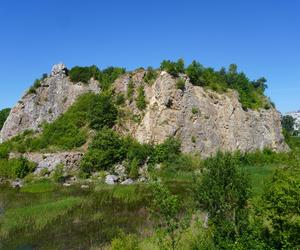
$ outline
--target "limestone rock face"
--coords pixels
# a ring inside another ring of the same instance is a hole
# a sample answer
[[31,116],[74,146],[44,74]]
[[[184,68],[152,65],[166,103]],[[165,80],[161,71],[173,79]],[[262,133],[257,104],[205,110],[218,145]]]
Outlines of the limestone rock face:
[[33,94],[26,93],[11,111],[0,133],[0,143],[28,129],[34,130],[38,130],[40,125],[44,122],[50,122],[55,120],[60,115],[66,111],[74,102],[78,96],[90,91],[95,92],[99,92],[100,90],[96,81],[91,80],[89,84],[71,82],[66,74],[66,68],[63,64],[53,65],[51,76],[42,81],[40,87],[36,89],[36,93],[31,93]]
[[143,111],[139,111],[136,107],[134,102],[127,102],[128,110],[132,117],[138,117],[138,121],[121,121],[116,129],[125,134],[130,134],[142,143],[160,143],[170,136],[176,136],[181,140],[183,152],[197,152],[206,157],[215,154],[218,150],[227,151],[239,150],[243,152],[266,148],[270,148],[276,151],[285,151],[289,149],[285,142],[281,130],[281,118],[280,113],[273,108],[267,110],[263,109],[256,111],[251,110],[245,111],[239,101],[238,93],[231,90],[224,94],[220,94],[191,84],[185,75],[181,76],[186,82],[184,91],[176,88],[176,79],[165,72],[161,72],[159,76],[152,86],[145,84],[142,80],[143,72],[139,72],[132,76],[125,76],[116,82],[116,90],[120,92],[126,91],[129,81],[133,82],[136,90],[140,84],[144,84],[145,96],[148,103],[147,108]]

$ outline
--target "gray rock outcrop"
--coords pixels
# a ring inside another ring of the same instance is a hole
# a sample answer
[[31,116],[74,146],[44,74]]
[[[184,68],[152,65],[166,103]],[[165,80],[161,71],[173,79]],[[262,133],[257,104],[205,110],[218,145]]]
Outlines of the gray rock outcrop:
[[[244,110],[239,100],[238,92],[231,90],[221,94],[191,84],[187,76],[181,75],[185,82],[185,90],[176,88],[176,79],[164,71],[160,72],[158,77],[153,84],[146,84],[143,79],[145,70],[139,70],[119,77],[114,84],[116,94],[127,95],[129,83],[134,86],[134,93],[131,100],[127,98],[126,103],[123,107],[122,115],[114,129],[123,134],[132,136],[142,143],[161,143],[167,138],[173,136],[177,137],[182,141],[182,152],[196,152],[205,157],[215,154],[218,150],[227,151],[239,150],[245,152],[265,148],[269,148],[278,152],[289,150],[281,131],[281,114],[274,108],[255,110]],[[43,81],[35,94],[26,94],[16,105],[12,110],[0,134],[0,140],[6,140],[27,129],[39,130],[39,126],[45,121],[50,122],[54,120],[72,104],[78,96],[89,91],[100,92],[97,81],[91,80],[89,84],[77,83],[72,83],[66,74],[67,71],[64,64],[53,66],[51,76]],[[136,105],[137,89],[143,85],[147,106],[145,110],[139,110]]]
[[0,133],[0,143],[26,130],[38,130],[40,126],[43,122],[49,122],[54,121],[57,117],[63,113],[73,104],[77,97],[89,91],[96,92],[100,92],[98,81],[91,80],[89,84],[71,82],[69,78],[66,74],[67,70],[63,64],[53,65],[50,77],[47,78],[41,82],[41,86],[35,90],[36,93],[26,93],[11,111]]
[[[132,113],[131,117],[138,117],[139,121],[129,120],[125,120],[120,122],[117,127],[118,131],[125,134],[130,134],[142,143],[162,143],[167,137],[176,136],[181,140],[183,152],[197,152],[204,156],[209,156],[215,153],[219,150],[226,151],[230,151],[239,150],[244,152],[267,148],[277,151],[285,151],[289,149],[284,140],[281,130],[281,117],[279,112],[272,107],[270,109],[252,110],[245,111],[239,101],[239,97],[237,91],[229,90],[227,93],[221,94],[191,84],[186,76],[181,76],[185,81],[185,90],[177,89],[175,79],[167,73],[163,71],[153,85],[148,85],[143,82],[144,71],[140,71],[132,75],[124,76],[116,82],[116,91],[126,93],[128,84],[131,81],[134,85],[136,90],[142,83],[144,85],[145,95],[148,105],[144,111],[139,111],[136,106],[135,102],[127,102],[127,111]],[[137,97],[135,92],[134,100]]]
[[38,165],[37,166],[34,172],[36,174],[40,174],[43,170],[47,170],[50,173],[55,170],[56,166],[60,164],[64,166],[66,172],[75,172],[80,169],[79,168],[80,161],[83,155],[83,153],[79,152],[61,152],[57,153],[49,153],[45,154],[39,153],[26,153],[22,154],[18,153],[10,153],[9,159],[23,157],[30,161],[34,162]]

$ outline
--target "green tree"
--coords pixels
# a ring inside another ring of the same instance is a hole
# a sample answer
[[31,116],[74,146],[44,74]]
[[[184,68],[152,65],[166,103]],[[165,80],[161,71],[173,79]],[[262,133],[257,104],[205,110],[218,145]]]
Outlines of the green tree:
[[294,130],[295,124],[295,118],[291,117],[293,116],[287,115],[285,116],[283,116],[282,119],[281,123],[283,128],[284,129],[291,135],[295,132],[295,128]]
[[124,159],[126,155],[126,151],[124,150],[122,138],[115,132],[112,130],[107,128],[103,128],[105,129],[100,130],[93,139],[89,146],[88,152],[84,156],[81,162],[81,168],[84,172],[89,173],[96,170],[107,170],[115,164]]
[[110,93],[103,92],[91,100],[88,113],[88,118],[90,122],[90,127],[98,130],[103,128],[104,127],[111,127],[114,125],[117,118],[118,111],[112,99],[112,97]]
[[0,130],[1,130],[11,110],[10,108],[4,108],[6,109],[2,109],[0,112]]
[[143,78],[146,83],[151,84],[154,82],[158,75],[158,74],[152,67],[148,67],[146,72]]
[[177,249],[179,241],[180,242],[183,231],[188,227],[189,218],[188,212],[185,217],[180,214],[181,209],[179,200],[177,196],[172,194],[163,184],[159,183],[155,183],[152,188],[153,192],[152,209],[151,211],[153,216],[159,219],[160,222],[158,226],[157,234],[158,244],[161,249]]
[[299,238],[300,232],[300,177],[299,166],[277,169],[271,179],[267,184],[260,204],[257,210],[262,211],[260,215],[268,221],[266,230],[264,233],[266,240],[270,245],[276,249],[296,249],[300,246],[300,242]]
[[100,72],[98,78],[101,88],[104,90],[108,90],[113,83],[118,77],[126,72],[125,68],[113,67],[109,67]]
[[183,59],[179,59],[177,62],[173,62],[169,60],[164,60],[161,64],[160,68],[162,69],[160,70],[164,70],[166,71],[171,75],[175,77],[178,77],[180,73],[184,73],[185,70],[184,61]]
[[248,199],[250,195],[250,187],[248,177],[242,169],[240,163],[239,156],[232,155],[229,153],[224,153],[218,152],[216,156],[205,160],[203,174],[200,179],[197,180],[196,193],[200,208],[208,212],[209,218],[209,222],[215,228],[214,233],[214,242],[220,247],[228,245],[235,241],[247,225],[247,220],[248,216],[246,207]]
[[204,83],[201,77],[203,73],[204,68],[201,64],[194,60],[187,68],[186,71],[186,73],[190,79],[191,83],[194,85],[203,86],[204,84]]
[[141,85],[138,89],[137,93],[136,104],[139,110],[143,110],[145,109],[147,105],[146,101],[145,96],[144,86]]

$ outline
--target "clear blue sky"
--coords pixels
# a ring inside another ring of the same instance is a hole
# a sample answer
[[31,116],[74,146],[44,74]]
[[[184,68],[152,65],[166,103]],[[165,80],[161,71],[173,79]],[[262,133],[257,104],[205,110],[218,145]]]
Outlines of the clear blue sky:
[[0,108],[13,106],[28,86],[44,72],[49,72],[53,63],[63,62],[69,67],[76,65],[88,65],[95,64],[102,68],[112,65],[125,67],[129,69],[151,65],[156,67],[164,59],[176,59],[182,57],[188,64],[193,58],[205,65],[217,68],[234,63],[251,78],[267,77],[269,86],[268,93],[281,112],[300,109],[300,0],[226,0],[211,0],[207,1],[195,0],[160,0],[137,1],[125,0],[106,1],[88,0],[58,0],[1,0],[0,5]]

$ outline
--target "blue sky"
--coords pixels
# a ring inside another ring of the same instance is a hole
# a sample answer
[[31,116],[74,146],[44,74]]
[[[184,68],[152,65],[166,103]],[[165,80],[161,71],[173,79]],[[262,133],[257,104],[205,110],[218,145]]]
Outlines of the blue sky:
[[125,67],[129,69],[151,65],[157,67],[163,59],[171,59],[184,58],[187,64],[194,59],[200,61],[203,65],[218,68],[234,63],[252,79],[264,76],[269,80],[267,93],[276,104],[277,108],[283,112],[300,109],[300,1],[296,0],[230,0],[226,1],[220,0],[192,0],[178,1],[174,0],[156,1],[132,0],[107,1],[87,0],[83,1],[75,0],[64,1],[52,0],[0,0],[0,108],[13,106],[33,81],[43,73],[50,71],[52,64],[63,62],[69,67],[76,65],[88,65],[95,64],[102,68],[112,65]]

